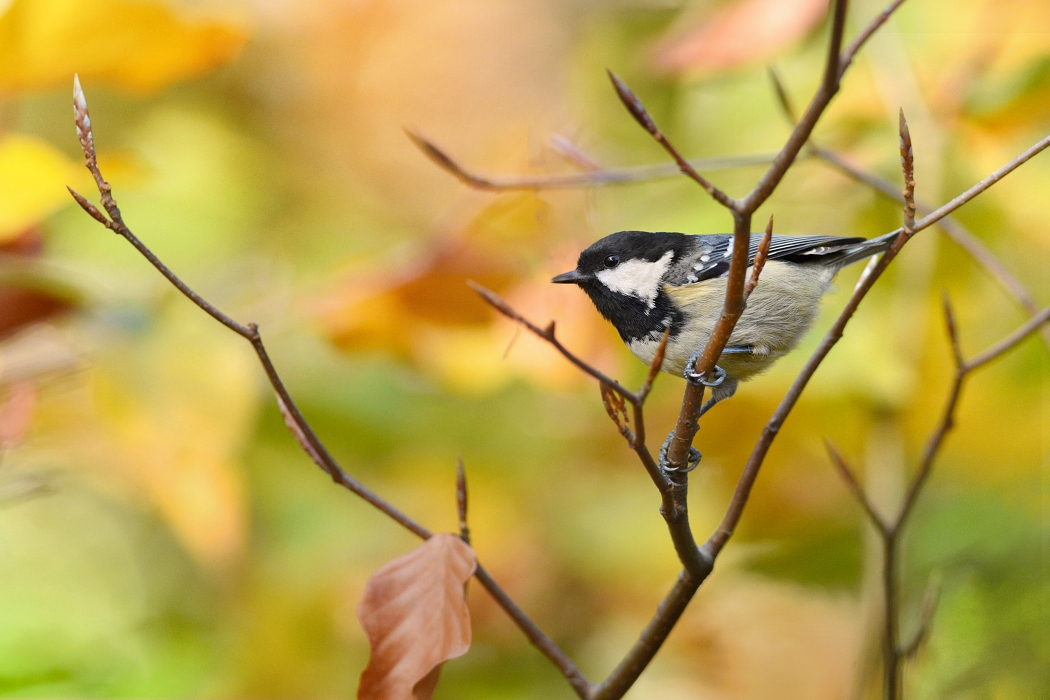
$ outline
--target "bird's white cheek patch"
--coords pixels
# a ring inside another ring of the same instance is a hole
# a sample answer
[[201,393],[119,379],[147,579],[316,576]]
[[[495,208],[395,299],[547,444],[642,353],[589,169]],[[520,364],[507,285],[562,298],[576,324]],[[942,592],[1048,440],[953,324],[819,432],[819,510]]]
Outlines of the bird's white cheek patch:
[[615,268],[601,271],[596,274],[597,279],[613,292],[629,295],[646,302],[650,308],[654,307],[659,290],[661,281],[669,266],[674,254],[669,250],[658,260],[654,262],[642,260],[630,260],[621,264]]

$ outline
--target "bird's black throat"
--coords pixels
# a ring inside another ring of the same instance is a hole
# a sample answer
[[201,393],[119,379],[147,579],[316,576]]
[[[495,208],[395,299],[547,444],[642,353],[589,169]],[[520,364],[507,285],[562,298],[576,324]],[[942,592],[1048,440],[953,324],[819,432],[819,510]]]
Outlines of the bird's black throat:
[[625,343],[646,339],[658,339],[666,328],[670,328],[672,338],[679,332],[684,321],[682,314],[674,305],[666,293],[660,289],[652,307],[645,301],[636,297],[614,292],[596,279],[580,285],[590,298],[601,315],[614,326]]

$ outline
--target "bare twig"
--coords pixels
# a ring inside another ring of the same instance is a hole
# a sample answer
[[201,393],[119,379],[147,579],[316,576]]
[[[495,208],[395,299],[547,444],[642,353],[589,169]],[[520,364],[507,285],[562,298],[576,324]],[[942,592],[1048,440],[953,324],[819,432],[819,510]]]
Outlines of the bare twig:
[[[754,447],[735,490],[721,524],[704,546],[707,552],[716,555],[728,540],[741,516],[750,491],[762,463],[781,427],[793,408],[802,392],[825,358],[841,338],[845,328],[867,294],[910,237],[901,234],[875,266],[867,277],[860,282],[836,320],[805,364],[767,423]],[[1050,135],[1037,143],[930,215],[916,221],[912,234],[927,228],[970,200],[1041,151],[1050,146]],[[903,229],[898,229],[896,233],[903,234]]]
[[[1036,314],[1039,308],[1030,293],[976,237],[954,218],[947,216],[938,221],[938,225],[950,239],[962,248],[1012,296],[1032,315]],[[907,205],[906,195],[887,179],[863,170],[838,153],[820,146],[810,141],[805,152],[822,160],[848,176],[871,187],[878,193]],[[776,71],[770,66],[769,76],[785,117],[794,125],[796,120],[790,98]],[[921,214],[929,214],[934,208],[917,199],[913,199],[914,210]],[[1050,352],[1050,328],[1040,328],[1040,334],[1046,347]]]
[[468,544],[470,544],[470,534],[467,517],[468,503],[468,493],[463,459],[460,457],[457,460],[456,483],[457,517],[460,537]]
[[1019,344],[1040,325],[1050,322],[1050,307],[1046,308],[1023,326],[984,352],[968,361],[964,359],[954,314],[946,294],[944,300],[945,322],[955,365],[955,372],[940,420],[933,430],[925,448],[918,468],[911,480],[897,515],[892,521],[887,521],[877,514],[869,499],[839,455],[828,445],[832,461],[855,499],[863,506],[872,522],[876,524],[882,542],[883,556],[882,572],[883,584],[883,687],[885,700],[899,700],[902,696],[902,667],[904,661],[915,655],[929,634],[937,604],[940,583],[932,576],[923,599],[919,626],[911,641],[902,646],[899,633],[898,566],[901,535],[931,473],[938,453],[955,424],[955,415],[965,381],[970,374]]
[[995,359],[1012,348],[1017,344],[1050,321],[1050,306],[1035,315],[1027,322],[1009,336],[990,348],[969,360],[966,365],[968,371],[974,370]]
[[644,402],[651,390],[655,380],[662,366],[665,356],[667,344],[670,336],[670,329],[664,331],[659,344],[650,363],[649,371],[645,382],[638,393],[638,397],[640,401]]
[[767,224],[763,237],[761,241],[752,265],[752,274],[744,289],[743,297],[745,302],[757,286],[759,278],[767,259],[772,236],[773,224],[773,216],[771,215]]
[[831,442],[826,440],[825,446],[831,460],[836,469],[852,494],[863,508],[868,518],[880,533],[885,534],[889,529],[889,525],[883,517],[878,512],[874,505],[867,496],[858,482],[852,470],[841,455],[835,448]]
[[[74,198],[88,214],[133,245],[166,279],[196,305],[225,326],[250,342],[277,396],[279,408],[293,435],[313,461],[337,483],[362,498],[403,527],[422,539],[432,537],[431,531],[401,511],[345,472],[327,450],[291,398],[268,354],[256,324],[240,324],[198,295],[153,254],[151,250],[134,235],[124,222],[109,185],[99,170],[86,100],[77,77],[74,82],[74,111],[78,134],[85,157],[85,163],[98,188],[104,210],[109,214],[109,219],[78,193],[69,189]],[[479,563],[475,576],[529,639],[563,674],[580,697],[586,699],[590,697],[592,687],[571,661],[518,607]]]
[[767,68],[768,75],[774,88],[782,112],[793,128],[797,123],[797,117],[789,95],[778,73],[774,67],[770,65]]
[[[1038,313],[1039,309],[1034,299],[1025,287],[980,241],[976,236],[954,218],[946,215],[937,224],[951,240],[962,248],[1011,296],[1031,315]],[[850,162],[840,154],[811,143],[808,147],[810,153],[852,178],[869,186],[882,195],[903,203],[903,197],[900,191],[887,179],[865,171]],[[932,211],[933,207],[916,198],[916,209],[918,214],[926,214]],[[1050,352],[1050,328],[1040,328],[1040,336]]]
[[629,112],[642,127],[672,156],[682,173],[694,180],[711,196],[723,206],[732,210],[736,205],[735,201],[697,172],[669,141],[656,124],[642,103],[626,84],[609,70],[608,74],[617,94]]
[[[468,170],[431,141],[414,132],[405,131],[416,146],[436,164],[470,187],[488,191],[503,191],[549,189],[568,189],[621,184],[629,184],[679,176],[683,173],[677,163],[665,163],[619,168],[596,169],[586,168],[587,172],[558,175],[515,176],[497,175],[486,175]],[[689,167],[697,171],[713,171],[770,164],[775,154],[755,154],[750,155],[688,160]]]
[[[737,211],[751,214],[768,199],[808,140],[813,129],[839,88],[840,79],[843,73],[842,64],[850,59],[852,54],[841,58],[839,54],[843,38],[848,0],[835,0],[831,24],[831,34],[823,79],[820,87],[770,167],[747,196],[738,202]],[[864,42],[855,43],[850,50],[855,53]]]
[[634,403],[638,401],[637,395],[624,387],[618,382],[579,358],[561,344],[555,334],[555,324],[552,320],[547,327],[542,329],[531,322],[514,309],[504,300],[493,292],[469,279],[466,283],[484,300],[499,312],[524,327],[535,335],[549,343],[573,364],[583,371],[620,394],[626,399]]
[[882,27],[894,12],[903,4],[904,0],[894,0],[866,26],[850,44],[840,59],[838,69],[840,79],[852,64],[853,59],[862,47],[878,29]]
[[919,623],[911,641],[901,649],[902,656],[907,660],[912,659],[922,647],[932,631],[933,622],[940,596],[941,578],[935,571],[930,577],[923,595],[921,606]]
[[899,112],[899,131],[901,164],[905,186],[902,195],[904,202],[904,230],[909,236],[914,228],[916,207],[914,194],[915,190],[914,169],[914,159],[912,141],[908,125],[902,108]]

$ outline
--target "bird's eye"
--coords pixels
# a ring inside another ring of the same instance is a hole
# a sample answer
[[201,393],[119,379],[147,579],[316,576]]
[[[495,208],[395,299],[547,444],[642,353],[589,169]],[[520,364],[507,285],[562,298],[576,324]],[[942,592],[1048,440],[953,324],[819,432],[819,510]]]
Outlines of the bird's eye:
[[617,266],[620,262],[620,258],[616,255],[610,255],[604,259],[604,264],[606,268],[613,268]]

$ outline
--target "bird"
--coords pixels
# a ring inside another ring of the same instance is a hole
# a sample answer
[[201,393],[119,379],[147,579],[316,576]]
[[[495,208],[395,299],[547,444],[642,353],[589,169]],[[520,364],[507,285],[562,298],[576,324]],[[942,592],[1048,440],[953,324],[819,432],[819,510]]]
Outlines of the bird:
[[[710,378],[702,377],[693,370],[693,363],[705,346],[722,312],[731,260],[735,254],[733,234],[691,234],[629,230],[612,233],[581,251],[576,268],[553,277],[552,283],[577,285],[588,295],[600,314],[614,326],[633,355],[650,365],[666,331],[670,331],[661,370],[711,387],[711,397],[701,408],[700,415],[735,393],[739,383],[760,374],[796,347],[817,316],[821,297],[831,288],[833,278],[841,268],[883,252],[896,240],[897,232],[870,239],[819,235],[773,235],[759,280]],[[764,235],[755,232],[749,237],[748,276]]]

